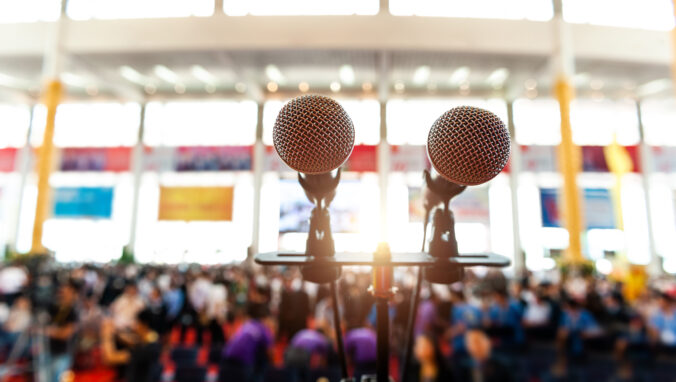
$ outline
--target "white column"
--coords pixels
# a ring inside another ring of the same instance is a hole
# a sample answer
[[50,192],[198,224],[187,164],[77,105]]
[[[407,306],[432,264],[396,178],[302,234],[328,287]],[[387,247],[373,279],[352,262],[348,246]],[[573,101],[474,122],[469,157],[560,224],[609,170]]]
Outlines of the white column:
[[137,141],[132,152],[132,169],[133,178],[132,182],[133,186],[132,209],[129,240],[126,249],[132,253],[135,253],[136,235],[138,220],[139,199],[142,180],[142,176],[144,168],[144,145],[143,140],[145,125],[145,118],[146,104],[141,104],[140,121]]
[[387,123],[386,119],[387,113],[387,103],[389,92],[389,82],[390,64],[389,55],[383,51],[379,56],[378,71],[378,94],[380,106],[380,140],[377,152],[377,166],[379,179],[380,197],[380,227],[379,242],[387,242],[388,238],[388,218],[387,214],[388,186],[388,180],[390,169],[390,147],[387,141]]
[[518,179],[521,172],[521,152],[520,147],[515,138],[515,130],[513,114],[513,101],[509,100],[506,102],[508,119],[507,122],[511,138],[511,149],[510,172],[509,176],[510,180],[510,188],[512,212],[513,242],[514,260],[513,264],[514,268],[514,273],[516,277],[524,277],[527,271],[525,264],[525,254],[521,245],[518,196]]
[[263,118],[264,104],[261,100],[258,105],[256,132],[256,137],[253,154],[253,172],[254,178],[253,182],[254,189],[253,212],[253,228],[252,241],[250,255],[254,255],[258,252],[260,237],[261,194],[265,149],[263,142]]
[[651,181],[654,167],[654,163],[651,149],[647,144],[645,139],[641,108],[641,103],[639,100],[636,104],[637,120],[638,118],[640,139],[639,151],[641,166],[641,176],[646,208],[647,224],[649,243],[650,262],[648,266],[648,271],[651,276],[658,276],[663,273],[660,258],[656,251],[652,212],[654,207],[652,203],[651,192]]
[[17,202],[12,213],[11,223],[8,228],[9,229],[8,238],[8,245],[12,250],[16,250],[16,245],[18,241],[19,226],[21,221],[21,211],[23,207],[23,203],[27,180],[31,172],[32,166],[34,162],[32,147],[30,141],[32,130],[34,115],[35,105],[31,105],[29,123],[25,145],[18,151],[15,163],[15,167],[14,171],[19,174],[19,183],[17,191]]

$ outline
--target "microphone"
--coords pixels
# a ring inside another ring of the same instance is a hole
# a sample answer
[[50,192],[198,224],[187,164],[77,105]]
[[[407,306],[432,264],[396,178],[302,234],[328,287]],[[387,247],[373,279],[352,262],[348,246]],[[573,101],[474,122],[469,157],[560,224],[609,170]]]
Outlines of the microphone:
[[280,110],[273,129],[273,140],[275,148],[282,160],[291,168],[301,173],[308,174],[320,174],[329,172],[341,166],[350,155],[354,146],[355,133],[353,123],[351,119],[339,103],[328,97],[317,95],[304,95],[290,101]]
[[321,284],[335,282],[341,275],[340,267],[328,265],[323,261],[335,255],[335,247],[332,237],[328,207],[334,197],[340,178],[340,167],[349,157],[354,146],[355,131],[352,120],[339,103],[328,97],[317,95],[305,95],[293,99],[284,105],[277,117],[273,129],[273,140],[275,148],[283,162],[293,169],[299,172],[298,179],[308,198],[315,206],[311,213],[310,224],[306,246],[306,255],[314,257],[313,262],[300,267],[305,280]]
[[435,170],[445,179],[456,184],[471,186],[487,182],[499,174],[507,164],[510,152],[510,135],[505,125],[493,112],[470,106],[461,106],[449,110],[436,120],[429,132],[427,143],[428,156]]
[[[446,258],[459,256],[454,228],[455,220],[449,205],[452,198],[460,194],[468,186],[481,184],[489,181],[499,174],[508,162],[510,150],[510,136],[505,124],[492,112],[479,108],[467,106],[461,106],[449,110],[435,121],[428,135],[427,150],[433,167],[440,176],[433,176],[426,170],[424,174],[425,185],[427,190],[425,200],[426,216],[433,207],[431,239],[428,252],[440,262],[434,266],[425,268],[425,277],[429,282],[449,284],[462,279],[463,269],[444,262]],[[443,208],[433,208],[442,203]]]

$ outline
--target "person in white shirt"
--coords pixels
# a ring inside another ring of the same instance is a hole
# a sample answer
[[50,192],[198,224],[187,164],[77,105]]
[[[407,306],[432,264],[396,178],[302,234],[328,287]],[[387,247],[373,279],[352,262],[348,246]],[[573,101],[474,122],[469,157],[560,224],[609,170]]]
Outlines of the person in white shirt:
[[23,289],[27,285],[28,279],[28,275],[25,269],[17,265],[10,265],[1,269],[0,270],[0,295],[5,302],[10,306],[13,304],[15,299],[19,296]]
[[125,287],[124,292],[114,300],[110,307],[110,311],[112,316],[115,328],[119,331],[127,331],[131,330],[137,315],[146,306],[138,292],[136,284],[130,281]]
[[188,288],[188,300],[195,313],[194,318],[193,325],[196,331],[196,344],[201,345],[203,341],[203,337],[204,329],[209,326],[210,318],[207,311],[207,305],[209,300],[212,287],[212,283],[207,274],[201,272]]
[[224,281],[221,279],[217,279],[212,285],[209,294],[206,310],[206,314],[209,320],[209,330],[211,334],[211,342],[212,346],[217,345],[223,345],[225,342],[223,327],[227,319],[227,290]]

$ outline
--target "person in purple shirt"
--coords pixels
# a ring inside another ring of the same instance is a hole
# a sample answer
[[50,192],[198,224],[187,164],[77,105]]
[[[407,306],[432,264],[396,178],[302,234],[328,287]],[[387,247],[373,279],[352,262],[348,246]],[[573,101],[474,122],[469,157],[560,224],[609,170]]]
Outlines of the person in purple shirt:
[[350,329],[345,336],[345,350],[348,358],[355,367],[355,374],[364,373],[374,373],[377,356],[377,336],[375,331],[367,326]]
[[248,372],[255,374],[263,371],[270,357],[271,347],[274,341],[273,333],[262,321],[268,316],[266,304],[252,303],[247,308],[250,319],[245,322],[237,331],[226,345],[223,352],[223,356],[226,362],[240,366]]
[[314,369],[326,367],[332,350],[332,346],[330,340],[324,333],[321,328],[316,329],[304,329],[296,333],[291,340],[288,348],[285,353],[285,357],[284,361],[285,365],[293,371],[295,375],[294,381],[301,381],[306,380],[306,376],[309,369]]

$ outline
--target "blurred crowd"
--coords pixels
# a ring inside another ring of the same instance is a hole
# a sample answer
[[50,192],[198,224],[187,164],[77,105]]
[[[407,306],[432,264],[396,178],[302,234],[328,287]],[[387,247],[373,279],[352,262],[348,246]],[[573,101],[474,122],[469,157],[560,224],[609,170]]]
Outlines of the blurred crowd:
[[[14,262],[0,267],[0,380],[9,375],[42,373],[47,380],[62,381],[84,370],[102,368],[113,371],[111,379],[123,381],[193,380],[246,381],[334,381],[341,379],[333,318],[334,308],[328,287],[303,281],[297,268],[263,268],[250,264],[231,266],[77,265],[43,264],[33,270]],[[597,276],[527,277],[517,280],[508,279],[499,271],[467,272],[465,282],[450,285],[424,284],[415,323],[411,365],[406,376],[401,376],[407,321],[416,271],[403,269],[394,273],[398,290],[390,303],[391,374],[397,381],[605,381],[673,380],[676,369],[676,294],[671,280],[654,282],[628,299],[623,284]],[[367,291],[372,279],[368,269],[346,269],[338,284],[339,309],[350,374],[358,377],[376,372],[376,317],[373,297]]]

